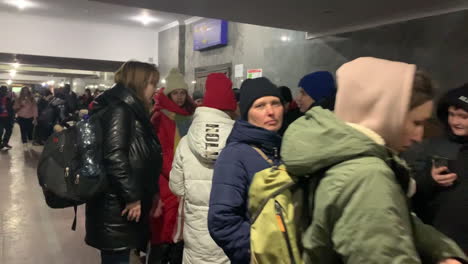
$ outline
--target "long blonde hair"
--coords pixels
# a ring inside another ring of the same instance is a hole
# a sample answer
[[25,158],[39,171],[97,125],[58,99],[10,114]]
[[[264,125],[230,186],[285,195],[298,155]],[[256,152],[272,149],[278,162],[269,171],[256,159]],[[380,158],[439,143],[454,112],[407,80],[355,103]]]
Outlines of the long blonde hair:
[[145,97],[145,90],[148,84],[152,84],[156,87],[159,80],[160,75],[156,65],[137,61],[128,61],[121,66],[117,71],[114,79],[116,83],[122,84],[128,89],[134,90],[138,98],[144,103],[146,110],[150,111],[151,107],[151,100]]
[[25,86],[23,87],[22,87],[18,101],[21,102],[26,101],[30,103],[35,103],[35,101],[32,93],[29,87]]

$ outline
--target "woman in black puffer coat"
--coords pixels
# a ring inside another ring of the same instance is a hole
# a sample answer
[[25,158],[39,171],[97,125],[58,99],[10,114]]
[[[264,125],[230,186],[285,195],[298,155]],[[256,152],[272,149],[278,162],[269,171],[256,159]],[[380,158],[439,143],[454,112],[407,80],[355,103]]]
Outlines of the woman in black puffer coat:
[[86,244],[101,250],[102,263],[129,263],[129,253],[131,249],[145,249],[149,236],[149,214],[153,199],[158,199],[158,178],[153,175],[159,175],[162,164],[161,148],[152,128],[149,117],[150,102],[156,85],[159,80],[159,73],[155,65],[132,61],[124,64],[117,72],[115,77],[116,85],[95,100],[91,114],[100,113],[102,129],[105,133],[103,139],[104,165],[108,175],[109,187],[105,193],[87,203],[86,210]]

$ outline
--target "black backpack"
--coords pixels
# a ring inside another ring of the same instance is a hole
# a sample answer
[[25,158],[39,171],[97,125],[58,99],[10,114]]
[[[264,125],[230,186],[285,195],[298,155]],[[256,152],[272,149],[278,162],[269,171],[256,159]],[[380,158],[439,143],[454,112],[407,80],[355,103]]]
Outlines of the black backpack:
[[100,121],[101,111],[89,117],[87,117],[73,126],[60,132],[56,132],[50,136],[45,145],[39,161],[37,172],[39,183],[43,190],[47,205],[52,208],[61,208],[74,207],[75,213],[75,218],[72,227],[74,231],[76,228],[76,214],[77,206],[87,202],[104,191],[107,186],[107,179],[103,164],[102,142],[103,134]]

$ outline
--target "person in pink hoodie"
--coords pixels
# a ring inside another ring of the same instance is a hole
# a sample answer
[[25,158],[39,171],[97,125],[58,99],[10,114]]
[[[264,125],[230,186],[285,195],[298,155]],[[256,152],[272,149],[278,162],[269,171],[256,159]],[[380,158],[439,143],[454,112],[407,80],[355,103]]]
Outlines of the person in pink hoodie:
[[21,90],[19,98],[15,102],[13,107],[17,114],[17,120],[20,127],[21,133],[22,142],[27,148],[30,147],[28,142],[33,140],[33,132],[34,124],[37,124],[38,110],[37,105],[31,92],[29,87],[24,86]]
[[374,58],[359,58],[341,66],[337,72],[338,89],[334,113],[315,106],[289,127],[283,139],[281,155],[289,173],[297,177],[310,176],[318,186],[310,192],[314,201],[313,220],[307,225],[302,239],[304,250],[305,263],[350,264],[379,264],[383,263],[406,264],[436,263],[451,264],[467,263],[468,259],[456,243],[432,227],[424,224],[411,211],[409,198],[418,190],[407,165],[397,155],[423,139],[425,122],[431,117],[434,97],[434,86],[428,75],[418,71],[415,65]]

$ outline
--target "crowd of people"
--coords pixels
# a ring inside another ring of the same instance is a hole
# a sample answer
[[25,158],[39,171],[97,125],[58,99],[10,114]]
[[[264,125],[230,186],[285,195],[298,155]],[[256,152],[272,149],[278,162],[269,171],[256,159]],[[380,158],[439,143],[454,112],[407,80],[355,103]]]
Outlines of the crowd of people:
[[1,140],[0,149],[8,150],[14,148],[10,144],[10,140],[15,122],[19,125],[21,136],[21,141],[25,150],[30,150],[32,145],[44,145],[46,141],[53,132],[57,131],[69,126],[69,122],[78,121],[79,117],[78,112],[83,109],[88,109],[89,104],[94,100],[94,97],[86,97],[86,95],[79,98],[71,89],[70,84],[65,84],[64,87],[54,89],[44,88],[39,90],[35,90],[28,86],[22,87],[18,95],[6,86],[0,86],[0,134]]
[[[230,79],[225,74],[213,73],[207,77],[205,91],[191,96],[183,74],[177,69],[171,69],[162,88],[157,89],[160,75],[156,65],[134,61],[126,62],[116,73],[114,86],[95,98],[89,89],[79,98],[67,87],[45,92],[37,104],[29,88],[23,88],[17,100],[11,97],[6,87],[0,87],[0,126],[2,133],[2,147],[10,148],[11,127],[15,119],[20,124],[23,144],[33,139],[32,129],[36,124],[42,143],[54,130],[54,126],[65,127],[79,109],[88,109],[90,115],[102,112],[104,166],[110,183],[105,192],[86,204],[86,243],[101,251],[102,263],[129,263],[131,253],[145,251],[146,263],[258,263],[252,258],[251,235],[252,216],[249,212],[249,189],[258,172],[284,164],[289,176],[298,181],[315,179],[316,187],[305,197],[313,203],[310,222],[303,228],[298,228],[303,263],[468,263],[468,218],[464,211],[468,204],[468,138],[468,84],[449,91],[438,102],[436,113],[446,132],[440,137],[423,140],[426,122],[431,118],[436,100],[436,88],[430,76],[411,64],[374,58],[359,58],[340,67],[336,73],[336,82],[333,73],[323,71],[313,72],[298,80],[299,94],[294,100],[289,87],[278,86],[265,77],[245,80],[239,89],[234,88]],[[273,244],[284,243],[280,241],[268,241]]]

